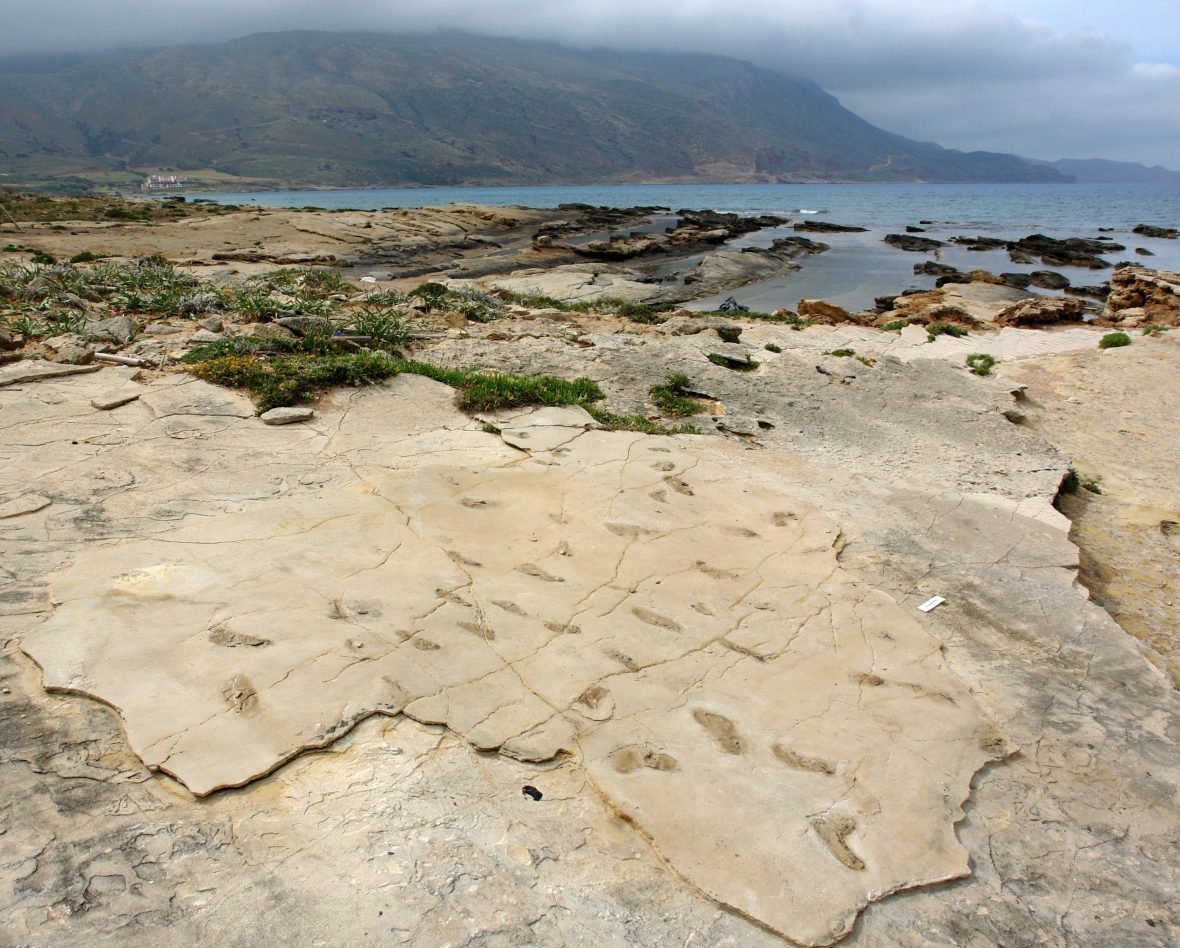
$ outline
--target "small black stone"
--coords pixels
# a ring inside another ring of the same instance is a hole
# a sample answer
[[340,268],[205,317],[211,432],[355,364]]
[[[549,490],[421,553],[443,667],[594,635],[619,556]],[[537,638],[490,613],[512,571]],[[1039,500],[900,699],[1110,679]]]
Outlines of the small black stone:
[[535,787],[530,785],[526,785],[522,787],[522,794],[530,799],[534,801],[540,801],[543,796],[542,792]]

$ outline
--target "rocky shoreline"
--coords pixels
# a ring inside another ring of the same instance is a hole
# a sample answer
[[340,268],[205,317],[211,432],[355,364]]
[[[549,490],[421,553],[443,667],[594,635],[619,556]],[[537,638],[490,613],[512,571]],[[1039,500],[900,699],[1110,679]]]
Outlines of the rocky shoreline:
[[1135,266],[1113,268],[1106,297],[1040,296],[987,271],[941,271],[937,289],[885,298],[862,314],[815,299],[775,313],[689,311],[680,304],[792,268],[823,247],[802,236],[748,253],[724,245],[780,221],[691,211],[455,207],[394,212],[200,211],[140,222],[42,217],[7,228],[0,266],[0,779],[16,791],[0,804],[0,933],[22,946],[179,937],[210,942],[507,943],[909,944],[915,931],[933,943],[1170,944],[1180,930],[1176,909],[1180,710],[1178,423],[1180,276]]

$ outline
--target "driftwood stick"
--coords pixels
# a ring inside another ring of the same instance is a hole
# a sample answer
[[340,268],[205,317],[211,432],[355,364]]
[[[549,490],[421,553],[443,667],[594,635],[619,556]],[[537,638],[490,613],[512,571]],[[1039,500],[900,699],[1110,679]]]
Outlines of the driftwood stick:
[[153,363],[147,360],[119,355],[111,353],[97,352],[93,355],[96,360],[122,365],[141,368],[153,367]]
[[0,208],[4,213],[4,214],[13,224],[18,231],[23,231],[20,225],[3,204],[0,204]]

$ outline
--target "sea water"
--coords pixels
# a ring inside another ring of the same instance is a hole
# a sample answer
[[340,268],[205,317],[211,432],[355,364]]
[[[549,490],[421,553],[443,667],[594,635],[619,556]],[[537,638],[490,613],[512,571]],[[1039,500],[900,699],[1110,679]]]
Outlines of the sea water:
[[[1145,237],[1131,232],[1135,224],[1180,227],[1180,188],[1154,185],[1000,184],[816,184],[713,185],[679,184],[675,185],[624,185],[367,189],[200,194],[189,195],[229,204],[366,210],[439,206],[455,203],[551,208],[567,202],[614,207],[650,206],[784,216],[794,221],[817,220],[868,228],[864,233],[805,234],[832,247],[827,253],[802,258],[800,271],[697,302],[697,306],[711,307],[729,294],[758,311],[794,306],[800,298],[822,298],[853,309],[871,308],[876,296],[932,287],[935,278],[913,273],[913,265],[936,256],[902,251],[881,242],[887,233],[904,233],[906,226],[922,226],[924,236],[946,241],[955,236],[982,236],[1013,239],[1038,233],[1053,237],[1109,237],[1127,249],[1103,255],[1108,262],[1132,261],[1161,269],[1180,270],[1180,241]],[[939,261],[966,270],[981,268],[995,273],[1055,269],[1078,285],[1096,285],[1107,279],[1110,271],[1012,264],[1004,250],[980,252],[949,244],[936,254]],[[768,246],[775,238],[794,234],[790,227],[763,230],[731,242],[730,247]],[[1151,257],[1134,253],[1137,247],[1151,252]]]

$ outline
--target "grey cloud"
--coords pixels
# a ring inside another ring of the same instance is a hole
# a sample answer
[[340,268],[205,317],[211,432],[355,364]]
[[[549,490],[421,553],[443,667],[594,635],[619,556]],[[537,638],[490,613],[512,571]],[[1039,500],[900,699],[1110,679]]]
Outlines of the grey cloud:
[[440,27],[528,39],[548,39],[572,45],[722,53],[810,77],[873,122],[902,133],[955,147],[1011,150],[1037,156],[1096,155],[1180,165],[1180,143],[1174,140],[1177,81],[1136,70],[1131,45],[1092,31],[1067,31],[1025,21],[993,4],[914,0],[903,5],[889,0],[628,0],[584,0],[574,3],[534,0],[408,2],[404,0],[364,0],[334,5],[318,0],[171,0],[85,0],[0,0],[0,54],[215,41],[260,31],[295,29],[429,31]]

